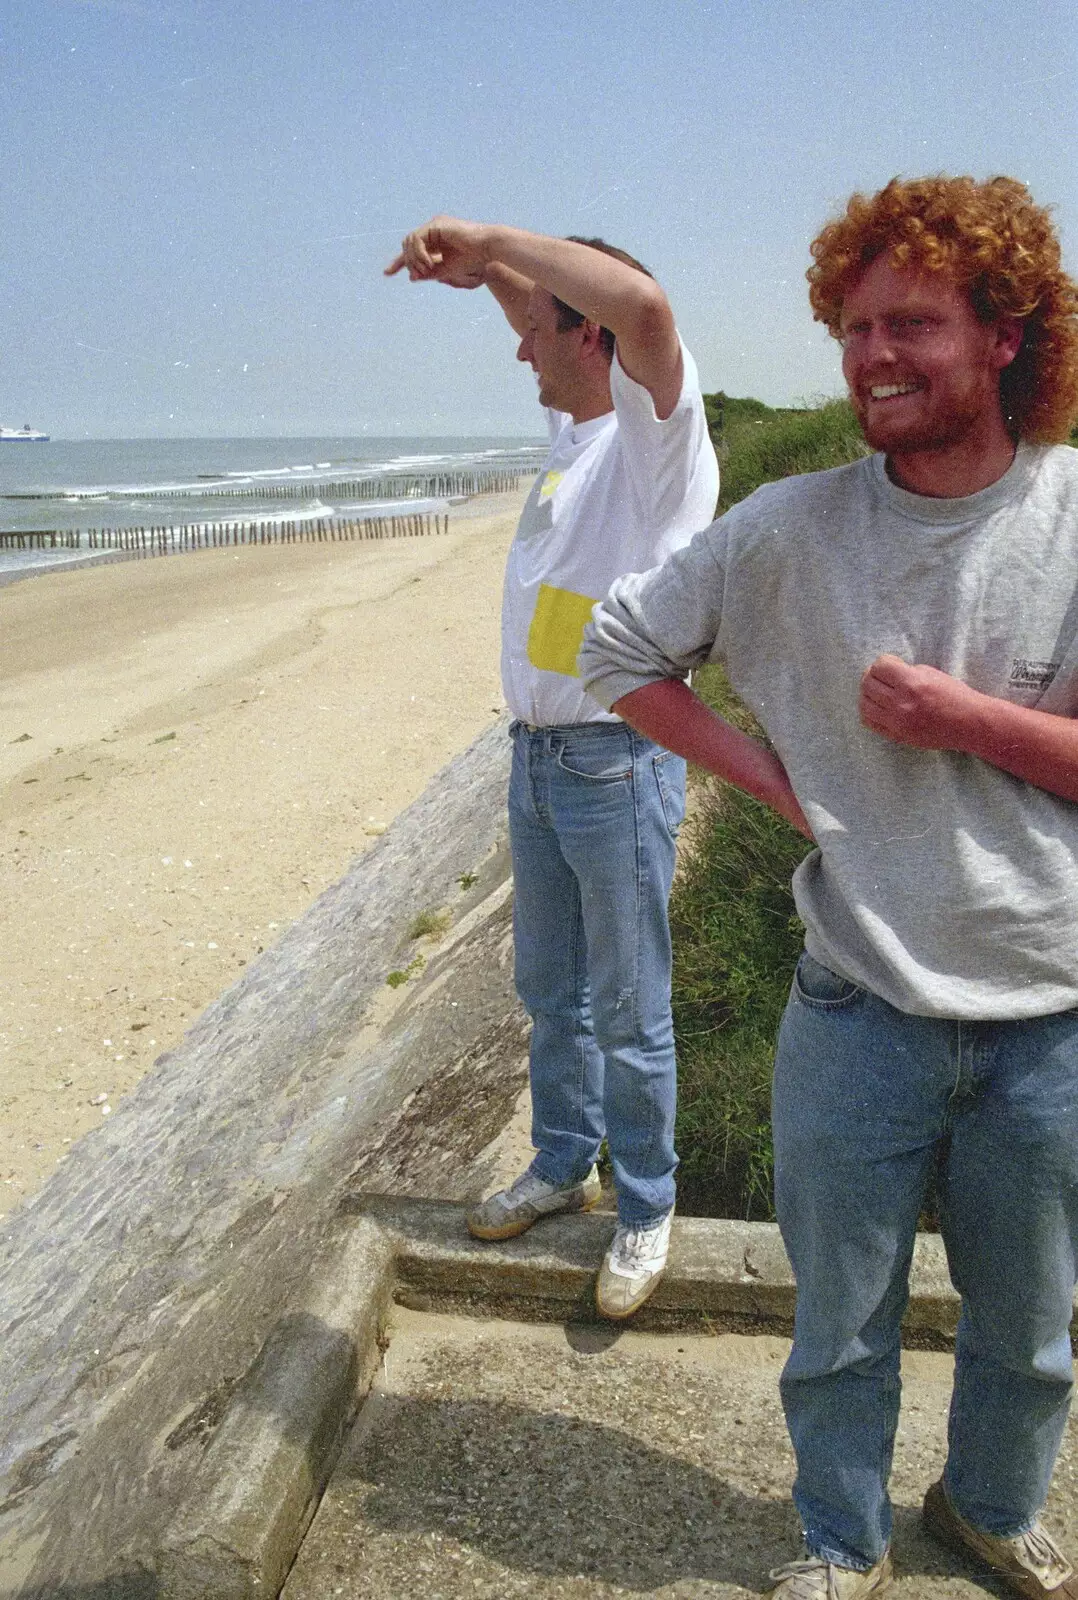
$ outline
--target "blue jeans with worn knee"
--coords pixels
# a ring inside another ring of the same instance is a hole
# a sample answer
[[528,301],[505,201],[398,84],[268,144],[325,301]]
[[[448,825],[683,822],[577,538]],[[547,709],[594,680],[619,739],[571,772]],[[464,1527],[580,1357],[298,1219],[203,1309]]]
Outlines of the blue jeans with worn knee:
[[676,1075],[670,1002],[671,955],[667,908],[674,867],[676,833],[685,813],[685,763],[619,721],[537,729],[518,722],[512,725],[513,756],[508,805],[514,880],[515,975],[518,993],[533,1022],[530,1062],[535,1158],[531,1169],[548,1182],[565,1185],[586,1176],[606,1137],[612,1164],[621,1222],[638,1227],[656,1222],[674,1205]]
[[773,1100],[777,1216],[798,1283],[795,1340],[780,1386],[798,1466],[794,1495],[810,1550],[843,1565],[867,1568],[886,1550],[892,1525],[887,1486],[899,1409],[899,1336],[918,1217],[930,1170],[936,1169],[941,1230],[952,1278],[962,1298],[944,1480],[952,1502],[966,1521],[986,1532],[1009,1537],[1027,1531],[1043,1505],[1068,1414],[1072,1385],[1070,1326],[1078,1256],[1078,1014],[1071,1012],[1024,1021],[963,1022],[904,1014],[805,955],[800,961],[778,1041]]

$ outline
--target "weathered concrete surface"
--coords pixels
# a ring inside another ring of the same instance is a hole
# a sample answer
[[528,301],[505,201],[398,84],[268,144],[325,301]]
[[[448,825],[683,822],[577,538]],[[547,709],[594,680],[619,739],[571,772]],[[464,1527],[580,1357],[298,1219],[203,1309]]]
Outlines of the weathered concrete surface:
[[[0,1266],[0,1596],[91,1597],[153,1594],[147,1564],[197,1472],[207,1436],[277,1320],[303,1301],[308,1276],[317,1281],[338,1240],[337,1203],[353,1171],[387,1173],[405,1191],[459,1198],[484,1187],[483,1146],[507,1119],[524,1080],[525,1025],[511,991],[510,910],[503,809],[509,747],[503,723],[484,734],[231,990],[205,1012],[177,1050],[164,1057],[109,1121],[84,1140],[31,1204],[3,1227]],[[416,914],[445,906],[455,923],[436,946],[407,937]],[[397,990],[386,988],[386,975],[426,951],[425,969]],[[425,1102],[442,1120],[434,1127],[421,1114]],[[394,1135],[403,1106],[408,1135]]]
[[[396,1255],[396,1299],[417,1309],[502,1311],[539,1320],[595,1320],[593,1297],[596,1272],[615,1228],[615,1217],[597,1213],[553,1218],[519,1237],[499,1244],[482,1243],[468,1236],[460,1211],[452,1205],[400,1196],[372,1196],[352,1192],[341,1200],[344,1213],[375,1219],[393,1236]],[[791,1332],[795,1298],[794,1278],[775,1224],[683,1217],[674,1218],[667,1272],[653,1297],[634,1319],[635,1328],[699,1327],[747,1332]],[[910,1304],[904,1323],[905,1343],[948,1348],[957,1325],[959,1300],[949,1278],[942,1242],[937,1235],[919,1236],[910,1281]]]
[[[282,1600],[330,1600],[336,1596],[405,1600],[601,1600],[627,1595],[675,1600],[747,1600],[766,1591],[768,1570],[796,1555],[799,1536],[790,1494],[794,1470],[776,1385],[788,1345],[774,1336],[646,1334],[634,1330],[530,1326],[397,1311],[381,1370],[283,1592]],[[904,1403],[894,1465],[896,1600],[974,1600],[1002,1592],[924,1536],[918,1515],[924,1490],[938,1477],[943,1461],[952,1360],[944,1355],[914,1350],[903,1355]],[[1045,1519],[1066,1549],[1078,1552],[1078,1422],[1071,1421]]]
[[[201,1595],[240,1600],[275,1594],[290,1564],[372,1362],[376,1363],[388,1295],[414,1312],[509,1315],[562,1323],[572,1347],[610,1349],[624,1331],[598,1320],[593,1309],[594,1280],[615,1219],[598,1215],[553,1217],[522,1237],[499,1244],[479,1243],[467,1234],[462,1207],[442,1202],[347,1195],[341,1209],[354,1218],[335,1258],[327,1262],[301,1311],[277,1325],[244,1383],[231,1399],[177,1521],[165,1536],[156,1564],[162,1600],[194,1600]],[[703,1329],[712,1343],[734,1329],[740,1338],[721,1347],[740,1353],[748,1367],[775,1344],[775,1331],[792,1326],[793,1277],[774,1226],[689,1218],[674,1220],[668,1269],[654,1298],[633,1320],[632,1334],[672,1328],[689,1341]],[[945,1269],[938,1240],[922,1239],[912,1277],[906,1340],[945,1346],[953,1330],[958,1298],[939,1281]],[[771,1431],[753,1440],[761,1470],[774,1468]],[[432,1450],[428,1468],[439,1482],[450,1467]],[[526,1360],[537,1333],[521,1335],[521,1360]],[[642,1412],[652,1402],[644,1395],[635,1402]]]
[[278,1594],[374,1369],[393,1284],[393,1252],[389,1237],[372,1223],[361,1224],[347,1233],[302,1309],[278,1321],[242,1384],[238,1386],[196,1473],[185,1505],[165,1536],[155,1565],[163,1600],[234,1600]]

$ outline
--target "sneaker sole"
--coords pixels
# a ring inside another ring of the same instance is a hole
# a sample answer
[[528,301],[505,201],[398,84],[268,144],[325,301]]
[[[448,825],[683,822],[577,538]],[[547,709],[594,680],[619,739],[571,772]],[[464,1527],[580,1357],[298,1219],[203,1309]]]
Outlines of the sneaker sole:
[[486,1242],[502,1241],[522,1234],[538,1223],[549,1217],[570,1214],[578,1214],[591,1211],[599,1204],[601,1194],[593,1199],[586,1200],[580,1206],[559,1208],[558,1210],[544,1213],[530,1219],[498,1225],[491,1227],[473,1223],[469,1218],[465,1220],[469,1232],[473,1237]]

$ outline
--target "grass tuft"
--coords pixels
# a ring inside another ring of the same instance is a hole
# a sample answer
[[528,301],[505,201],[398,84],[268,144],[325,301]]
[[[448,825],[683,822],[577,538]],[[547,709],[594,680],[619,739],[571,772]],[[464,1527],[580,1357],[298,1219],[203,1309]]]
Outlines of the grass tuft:
[[425,964],[425,957],[418,953],[408,964],[405,968],[392,970],[387,976],[386,985],[394,989],[401,986],[422,970]]
[[408,927],[407,937],[411,942],[426,937],[433,938],[441,935],[452,925],[452,912],[447,909],[429,909],[419,912]]

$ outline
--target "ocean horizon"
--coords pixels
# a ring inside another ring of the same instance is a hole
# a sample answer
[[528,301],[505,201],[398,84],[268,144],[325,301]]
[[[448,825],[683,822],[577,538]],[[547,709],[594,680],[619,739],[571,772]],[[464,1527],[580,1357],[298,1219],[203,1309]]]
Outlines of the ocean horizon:
[[[90,530],[198,526],[210,522],[257,522],[393,514],[396,510],[437,511],[449,505],[443,494],[418,495],[416,484],[461,472],[535,471],[546,449],[546,440],[524,436],[326,436],[17,441],[0,442],[0,534],[51,532],[87,535]],[[0,546],[0,575],[70,565],[79,554],[65,549],[19,550]],[[390,480],[383,498],[371,497],[372,481]],[[408,486],[406,499],[392,493],[394,478]],[[359,486],[362,502],[347,492]]]

